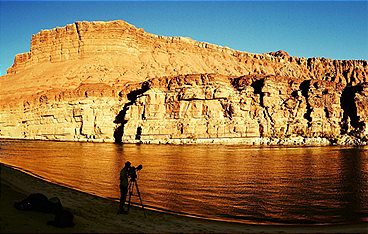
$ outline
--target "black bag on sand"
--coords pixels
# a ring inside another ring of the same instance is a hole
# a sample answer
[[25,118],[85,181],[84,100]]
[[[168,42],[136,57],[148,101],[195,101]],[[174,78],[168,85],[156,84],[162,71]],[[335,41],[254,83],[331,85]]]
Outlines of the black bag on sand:
[[59,198],[57,197],[53,197],[48,200],[49,204],[49,208],[50,212],[55,214],[59,211],[63,210],[63,207]]
[[49,202],[46,196],[40,193],[34,193],[36,194],[31,194],[25,199],[20,202],[15,202],[14,207],[19,210],[31,210],[45,212],[50,212]]
[[59,198],[55,197],[53,197],[49,199],[43,194],[39,193],[34,193],[36,194],[31,194],[25,199],[20,202],[16,202],[14,203],[14,207],[19,210],[27,210],[38,211],[48,213],[55,213],[63,209],[62,205]]
[[74,218],[74,216],[70,211],[66,210],[60,210],[56,213],[55,218],[53,221],[48,221],[47,224],[50,225],[63,228],[66,227],[72,227],[75,225],[73,220]]
[[31,194],[25,199],[19,202],[14,202],[14,207],[19,210],[27,210],[38,211],[48,213],[54,213],[55,217],[53,221],[48,221],[47,224],[52,225],[58,227],[71,227],[75,225],[73,220],[75,216],[69,211],[64,209],[59,198],[53,197],[49,199],[43,194],[39,193],[34,193],[36,194]]

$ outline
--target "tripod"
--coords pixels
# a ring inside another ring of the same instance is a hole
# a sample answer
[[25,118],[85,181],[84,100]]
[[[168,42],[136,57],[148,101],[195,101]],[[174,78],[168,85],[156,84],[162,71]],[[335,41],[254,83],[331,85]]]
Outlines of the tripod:
[[137,193],[140,200],[140,202],[142,209],[144,213],[145,218],[146,217],[146,213],[144,207],[141,196],[138,186],[137,180],[135,178],[131,178],[129,182],[128,189],[129,194],[128,207],[127,212],[129,212],[131,202],[131,198],[133,194],[134,190],[135,187],[137,192]]

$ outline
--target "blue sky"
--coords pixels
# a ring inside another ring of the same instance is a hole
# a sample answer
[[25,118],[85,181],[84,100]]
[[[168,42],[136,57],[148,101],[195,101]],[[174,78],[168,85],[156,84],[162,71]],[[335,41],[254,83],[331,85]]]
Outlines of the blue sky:
[[15,54],[29,51],[31,35],[43,29],[49,29],[78,21],[111,20],[122,19],[148,32],[161,35],[172,36],[187,36],[199,41],[204,41],[229,47],[238,50],[256,53],[284,50],[293,56],[304,57],[323,57],[335,59],[368,59],[368,1],[336,1],[332,2],[316,1],[288,1],[284,2],[272,1],[255,1],[251,2],[241,1],[230,2],[214,1],[194,1],[190,2],[180,1],[171,2],[167,1],[156,2],[152,1],[121,2],[115,1],[89,1],[69,2],[47,1],[37,2],[27,1],[8,2],[0,1],[0,68],[1,74],[5,74],[6,70],[13,62]]

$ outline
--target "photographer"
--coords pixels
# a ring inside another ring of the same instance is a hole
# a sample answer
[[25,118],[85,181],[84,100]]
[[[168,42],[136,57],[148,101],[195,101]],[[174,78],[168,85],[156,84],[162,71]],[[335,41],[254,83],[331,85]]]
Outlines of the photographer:
[[129,172],[131,164],[128,160],[125,164],[124,168],[120,171],[120,197],[119,214],[126,213],[126,212],[124,209],[125,202],[128,191],[128,187],[129,183],[128,180]]

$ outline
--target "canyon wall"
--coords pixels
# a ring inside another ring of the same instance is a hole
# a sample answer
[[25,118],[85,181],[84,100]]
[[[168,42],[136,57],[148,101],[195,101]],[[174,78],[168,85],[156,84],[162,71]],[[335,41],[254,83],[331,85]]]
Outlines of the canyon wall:
[[8,69],[8,74],[0,78],[0,138],[39,139],[174,143],[208,143],[219,142],[257,144],[364,144],[368,134],[368,62],[364,60],[333,60],[322,58],[295,58],[282,51],[260,54],[247,53],[182,37],[164,37],[148,33],[123,21],[106,22],[79,22],[51,30],[44,30],[32,36],[30,51],[16,56],[12,67]]

